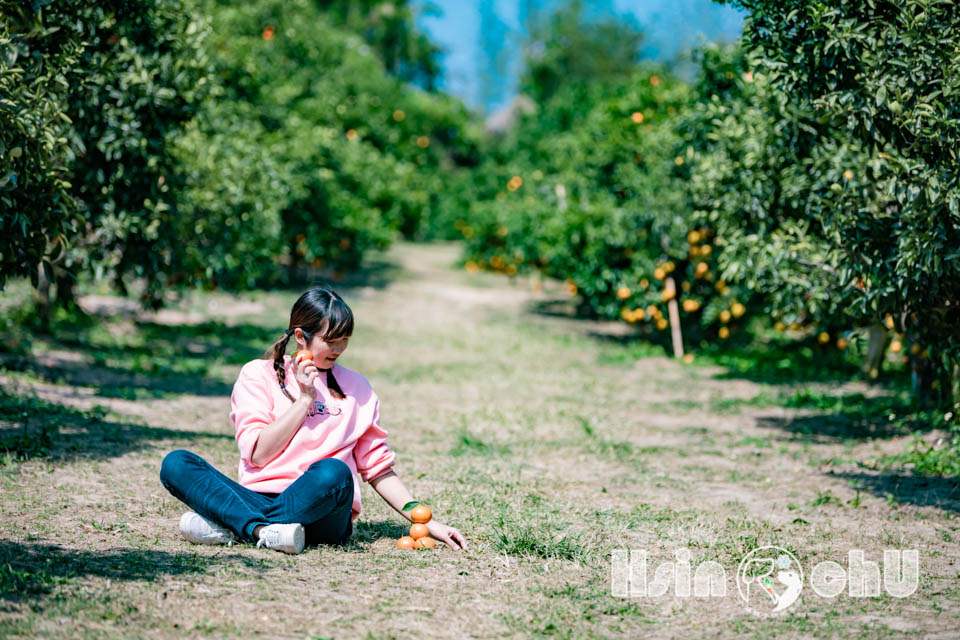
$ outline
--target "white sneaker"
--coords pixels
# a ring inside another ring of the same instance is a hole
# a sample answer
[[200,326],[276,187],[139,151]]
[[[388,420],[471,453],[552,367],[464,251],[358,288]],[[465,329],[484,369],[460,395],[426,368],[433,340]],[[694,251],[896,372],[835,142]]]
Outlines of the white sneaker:
[[288,524],[273,524],[264,526],[260,531],[257,549],[261,546],[291,554],[298,554],[303,551],[305,544],[305,530],[301,523],[290,523]]
[[196,512],[191,511],[184,513],[180,520],[180,530],[184,538],[191,542],[201,544],[226,544],[230,546],[238,539],[233,532],[222,526],[205,518]]

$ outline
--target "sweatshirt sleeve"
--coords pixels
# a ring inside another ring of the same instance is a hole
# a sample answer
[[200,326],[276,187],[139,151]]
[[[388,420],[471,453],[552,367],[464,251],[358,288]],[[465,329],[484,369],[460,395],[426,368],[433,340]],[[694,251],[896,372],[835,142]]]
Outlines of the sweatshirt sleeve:
[[267,382],[262,375],[257,375],[257,370],[253,368],[260,363],[242,367],[232,392],[230,417],[236,432],[236,440],[242,462],[250,466],[254,466],[251,460],[253,451],[261,430],[275,421],[272,396]]
[[386,442],[387,432],[380,427],[379,406],[379,400],[374,392],[373,397],[374,406],[372,422],[356,443],[353,452],[359,474],[365,482],[370,482],[389,470],[394,466],[395,454],[388,446]]

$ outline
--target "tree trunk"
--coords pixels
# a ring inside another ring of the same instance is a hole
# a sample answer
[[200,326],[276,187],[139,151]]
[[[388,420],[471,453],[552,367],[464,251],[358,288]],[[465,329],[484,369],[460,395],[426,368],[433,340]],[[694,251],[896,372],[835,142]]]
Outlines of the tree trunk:
[[950,368],[950,383],[946,391],[946,403],[952,408],[955,403],[960,402],[960,363],[954,362]]
[[40,323],[40,330],[44,333],[49,333],[51,313],[50,308],[50,282],[42,262],[37,268],[37,281],[34,292],[37,313]]
[[863,367],[863,371],[869,375],[872,379],[876,379],[881,371],[885,352],[890,339],[890,334],[886,327],[880,324],[869,327],[869,343],[868,352]]
[[668,312],[670,323],[674,356],[681,359],[684,355],[679,312],[676,296],[676,286],[673,277],[667,277],[665,283],[666,287],[666,291],[672,294],[668,302]]
[[76,276],[68,270],[55,266],[53,275],[56,288],[56,300],[59,307],[66,309],[74,310],[77,306],[74,289]]
[[933,392],[932,383],[936,376],[934,368],[930,359],[919,356],[915,356],[911,358],[912,371],[911,374],[911,392],[918,406],[925,408],[930,407],[933,399]]

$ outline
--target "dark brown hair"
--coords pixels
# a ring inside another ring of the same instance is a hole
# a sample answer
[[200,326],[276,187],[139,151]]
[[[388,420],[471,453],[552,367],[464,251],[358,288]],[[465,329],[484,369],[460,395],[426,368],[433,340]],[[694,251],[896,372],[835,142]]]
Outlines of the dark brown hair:
[[[354,324],[353,314],[350,308],[336,292],[327,287],[317,287],[304,292],[293,305],[288,328],[285,333],[264,355],[264,359],[272,359],[279,383],[285,395],[293,400],[285,385],[285,372],[283,360],[287,345],[296,327],[301,329],[308,344],[316,336],[320,336],[323,341],[330,341],[352,335]],[[343,400],[345,395],[335,378],[331,367],[327,372],[327,386],[336,398]]]

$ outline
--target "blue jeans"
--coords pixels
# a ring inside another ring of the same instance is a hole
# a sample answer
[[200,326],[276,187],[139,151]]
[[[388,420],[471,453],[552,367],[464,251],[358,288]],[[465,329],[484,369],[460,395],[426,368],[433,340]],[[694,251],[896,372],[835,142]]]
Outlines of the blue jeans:
[[176,450],[164,456],[160,473],[161,482],[169,492],[199,514],[228,528],[242,540],[254,541],[253,531],[256,526],[280,523],[301,523],[305,528],[307,544],[342,544],[349,538],[353,530],[351,517],[354,489],[352,473],[347,464],[337,458],[325,458],[314,463],[296,480],[280,494],[259,493],[245,487],[227,477],[199,456],[186,450]]

